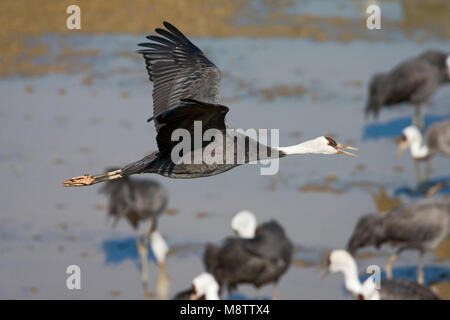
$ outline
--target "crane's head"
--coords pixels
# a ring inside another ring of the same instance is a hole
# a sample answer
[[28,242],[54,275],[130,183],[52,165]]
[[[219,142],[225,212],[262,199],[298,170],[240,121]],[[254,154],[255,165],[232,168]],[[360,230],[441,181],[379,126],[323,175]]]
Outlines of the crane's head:
[[417,144],[420,145],[422,140],[422,135],[419,129],[415,126],[408,126],[402,130],[402,135],[400,138],[396,139],[396,143],[398,144],[397,156],[400,157],[407,148],[413,144]]
[[251,212],[246,210],[242,210],[234,215],[231,222],[231,226],[233,230],[239,237],[244,238],[254,238],[257,225],[257,221],[255,215]]
[[333,139],[329,137],[322,136],[306,141],[296,145],[285,147],[278,148],[282,155],[283,156],[290,155],[313,154],[329,154],[327,155],[336,154],[343,154],[351,156],[358,157],[355,154],[348,152],[342,149],[357,150],[359,149],[353,147],[344,145],[337,142]]
[[360,218],[349,241],[348,240],[347,248],[350,253],[353,254],[359,249],[364,247],[373,245],[377,246],[378,242],[377,240],[381,238],[383,233],[382,221],[379,215],[375,214],[370,214],[364,216]]
[[386,83],[386,79],[389,75],[385,73],[378,73],[372,77],[368,87],[368,92],[369,92],[365,109],[366,118],[373,114],[376,119],[384,103],[386,92],[385,87]]
[[329,253],[327,260],[327,269],[322,278],[326,277],[330,273],[335,273],[340,272],[344,273],[351,272],[357,272],[357,268],[356,263],[354,259],[350,253],[345,250],[341,249],[333,250]]
[[[357,148],[349,146],[344,145],[336,142],[336,141],[329,137],[325,137],[325,139],[328,141],[326,142],[331,154],[335,153],[338,154],[343,154],[356,157],[357,155],[354,154],[346,151],[342,149],[354,150],[358,150]],[[331,150],[331,148],[333,149],[335,150]]]
[[358,157],[355,154],[348,152],[342,149],[354,150],[358,150],[357,148],[349,146],[347,146],[337,142],[333,139],[329,137],[322,136],[315,139],[311,140],[312,144],[311,146],[312,148],[315,152],[313,153],[328,154],[343,154],[355,157]]
[[191,300],[196,300],[202,298],[200,297],[205,297],[206,300],[219,300],[219,285],[213,276],[209,273],[204,272],[199,275],[193,279],[192,283],[192,287],[190,296]]

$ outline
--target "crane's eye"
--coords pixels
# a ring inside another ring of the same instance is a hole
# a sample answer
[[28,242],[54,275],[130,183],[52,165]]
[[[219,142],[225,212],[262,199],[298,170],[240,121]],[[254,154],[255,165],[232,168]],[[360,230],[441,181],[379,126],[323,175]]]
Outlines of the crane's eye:
[[336,141],[331,138],[327,137],[326,138],[328,141],[328,145],[333,146],[331,147],[336,147],[337,145]]

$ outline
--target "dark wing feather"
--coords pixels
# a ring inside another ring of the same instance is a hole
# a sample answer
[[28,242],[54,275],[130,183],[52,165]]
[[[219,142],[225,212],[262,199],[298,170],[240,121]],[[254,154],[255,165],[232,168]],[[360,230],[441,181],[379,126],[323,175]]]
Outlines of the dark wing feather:
[[242,244],[242,239],[234,238],[227,238],[225,241],[223,246],[217,254],[217,260],[215,268],[213,270],[214,276],[222,285],[227,284],[233,286],[240,283],[253,283],[264,270],[266,267],[267,262],[265,260],[253,255],[246,251]]
[[188,98],[199,100],[209,103],[219,103],[220,71],[211,61],[206,58],[202,51],[186,38],[181,32],[168,22],[163,22],[167,30],[159,28],[155,30],[160,36],[152,35],[146,38],[154,42],[138,44],[146,49],[137,50],[145,57],[146,67],[149,75],[149,79],[154,83],[153,96],[153,116],[150,120],[155,119],[155,125],[158,132],[161,126],[156,118],[162,113],[175,107],[179,106],[181,99]]
[[247,239],[243,240],[243,245],[248,252],[265,259],[272,260],[282,260],[289,264],[293,251],[293,246],[291,242],[287,237],[281,225],[273,220],[262,224],[257,228],[254,239]]
[[[189,99],[181,99],[182,104],[159,115],[155,119],[160,126],[156,139],[159,151],[163,154],[167,154],[171,152],[173,147],[180,142],[176,141],[171,141],[172,134],[174,130],[182,128],[188,130],[192,138],[194,133],[194,121],[201,121],[202,125],[202,136],[205,131],[209,129],[217,129],[223,132],[226,128],[225,121],[225,116],[229,109],[225,106],[216,104],[205,103]],[[192,144],[194,139],[191,139]]]

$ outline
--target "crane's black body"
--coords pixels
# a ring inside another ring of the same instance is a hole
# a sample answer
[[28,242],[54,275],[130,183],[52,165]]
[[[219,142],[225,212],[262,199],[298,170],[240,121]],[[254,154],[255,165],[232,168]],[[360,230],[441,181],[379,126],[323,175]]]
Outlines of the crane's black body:
[[229,292],[234,289],[240,284],[251,284],[258,288],[269,283],[277,283],[282,275],[286,272],[290,265],[293,252],[293,246],[291,242],[287,237],[282,227],[276,221],[270,221],[259,226],[256,230],[255,237],[251,239],[233,238],[227,238],[221,247],[213,244],[208,244],[205,251],[204,258],[205,269],[214,276],[221,288],[227,287]]
[[107,181],[99,191],[109,196],[108,205],[108,214],[114,218],[114,223],[116,223],[122,218],[126,218],[134,230],[139,228],[139,223],[146,220],[151,221],[151,230],[145,230],[149,233],[156,230],[158,219],[165,210],[168,202],[168,194],[165,188],[158,182],[154,180],[149,180],[135,179],[127,177],[123,179]]
[[380,300],[439,300],[439,298],[434,294],[432,290],[425,286],[421,285],[417,282],[406,279],[397,278],[395,279],[385,279],[381,281],[379,290]]

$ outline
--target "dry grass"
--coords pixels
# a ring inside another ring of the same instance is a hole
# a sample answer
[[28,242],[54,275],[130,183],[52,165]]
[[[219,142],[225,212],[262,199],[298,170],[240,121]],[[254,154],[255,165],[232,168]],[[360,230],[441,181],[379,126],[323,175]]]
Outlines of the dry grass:
[[302,85],[290,85],[285,84],[281,85],[276,85],[272,87],[267,88],[263,88],[258,91],[258,95],[261,95],[264,100],[269,101],[273,101],[277,97],[299,97],[303,96],[306,92],[306,88]]
[[[98,0],[77,0],[75,3],[81,7],[81,30],[68,30],[66,26],[66,9],[69,5],[74,4],[73,0],[48,0],[44,1],[16,0],[2,0],[0,4],[0,20],[2,24],[0,31],[0,78],[15,76],[33,77],[51,73],[67,73],[89,71],[89,66],[81,63],[79,59],[73,58],[100,54],[95,50],[77,50],[62,43],[60,53],[49,63],[35,63],[36,58],[49,55],[49,48],[44,44],[31,44],[29,40],[48,34],[68,35],[73,34],[93,34],[116,33],[148,34],[157,26],[161,25],[163,20],[172,21],[189,36],[198,37],[204,36],[225,37],[239,36],[258,37],[284,37],[309,38],[319,42],[330,40],[345,42],[356,40],[374,40],[384,35],[372,33],[370,39],[365,31],[365,19],[354,20],[338,16],[322,16],[295,14],[290,14],[289,9],[293,4],[293,0],[263,0],[260,5],[265,9],[257,9],[251,0]],[[400,0],[402,5],[405,19],[399,22],[383,19],[383,28],[403,28],[408,36],[415,37],[414,32],[418,29],[425,31],[425,37],[415,41],[422,41],[429,37],[450,38],[450,4],[448,0]],[[137,55],[120,52],[119,54],[135,59]]]

